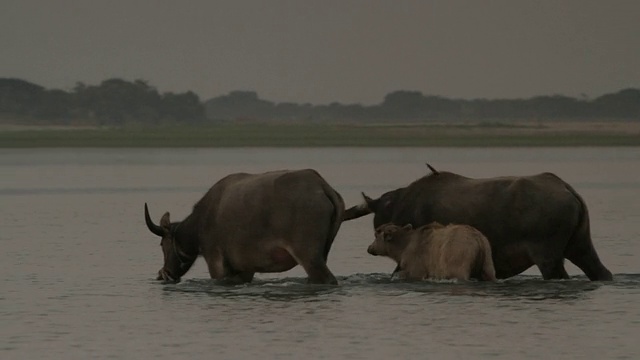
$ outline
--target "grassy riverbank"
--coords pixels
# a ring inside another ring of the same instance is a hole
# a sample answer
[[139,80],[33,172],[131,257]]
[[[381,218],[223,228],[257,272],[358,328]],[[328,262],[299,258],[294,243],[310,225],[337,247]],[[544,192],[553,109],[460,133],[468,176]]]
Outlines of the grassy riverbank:
[[441,125],[432,124],[408,125],[386,124],[360,125],[240,124],[231,124],[197,127],[122,128],[118,129],[47,127],[8,126],[0,127],[0,148],[62,147],[248,147],[252,146],[273,147],[374,146],[413,146],[417,147],[446,146],[458,147],[471,146],[485,147],[492,146],[640,146],[640,124],[636,123],[556,123],[550,124],[536,123],[514,124],[492,123]]

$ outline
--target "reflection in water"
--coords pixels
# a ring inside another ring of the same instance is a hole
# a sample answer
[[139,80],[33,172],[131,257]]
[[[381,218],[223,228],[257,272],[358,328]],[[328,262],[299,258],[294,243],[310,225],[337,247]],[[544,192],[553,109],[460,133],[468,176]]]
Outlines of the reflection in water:
[[195,294],[205,294],[214,297],[227,298],[264,298],[269,300],[282,301],[288,301],[300,299],[311,300],[330,294],[338,293],[345,290],[338,286],[327,285],[307,284],[306,279],[300,278],[287,278],[274,281],[266,281],[254,280],[251,284],[235,285],[231,285],[213,280],[190,280],[177,284],[165,284],[162,291],[171,292]]

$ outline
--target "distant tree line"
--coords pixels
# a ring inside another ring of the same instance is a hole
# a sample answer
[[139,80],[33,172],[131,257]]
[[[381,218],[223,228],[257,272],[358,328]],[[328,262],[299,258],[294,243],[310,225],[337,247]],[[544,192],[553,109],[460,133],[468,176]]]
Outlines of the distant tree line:
[[258,98],[255,91],[234,91],[227,95],[214,98],[205,102],[207,118],[214,120],[271,120],[324,122],[329,121],[423,122],[428,121],[454,121],[547,120],[584,120],[603,119],[640,120],[640,89],[628,88],[615,93],[603,95],[592,100],[580,99],[559,95],[534,97],[529,99],[499,99],[495,100],[479,99],[470,100],[445,98],[438,96],[427,96],[418,91],[395,91],[385,96],[381,104],[366,106],[356,104],[346,105],[339,103],[320,105],[285,103],[275,103]]
[[143,80],[127,81],[120,79],[108,79],[97,85],[76,84],[72,91],[50,90],[20,79],[0,78],[0,120],[26,123],[40,123],[65,125],[86,124],[107,126],[173,124],[194,124],[235,121],[330,122],[407,122],[448,121],[577,120],[612,119],[640,121],[640,89],[630,88],[591,99],[578,99],[562,95],[542,96],[525,99],[484,99],[464,100],[425,95],[418,91],[397,91],[389,93],[380,104],[368,106],[357,104],[343,104],[335,102],[327,105],[320,105],[289,103],[276,103],[260,99],[255,91],[237,91],[202,102],[194,92],[178,93],[160,93]]
[[25,123],[42,123],[68,125],[79,124],[118,126],[129,124],[188,123],[196,123],[205,121],[204,106],[197,95],[192,92],[180,93],[160,93],[144,81],[138,80],[131,82],[119,79],[104,80],[100,85],[94,86],[77,83],[73,90],[69,92],[61,90],[48,90],[40,86],[20,79],[0,78],[0,118],[20,120]]

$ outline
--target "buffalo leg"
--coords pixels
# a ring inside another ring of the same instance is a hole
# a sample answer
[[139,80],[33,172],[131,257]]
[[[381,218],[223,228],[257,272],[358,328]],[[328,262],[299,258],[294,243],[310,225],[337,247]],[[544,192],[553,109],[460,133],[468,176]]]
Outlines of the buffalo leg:
[[568,259],[582,270],[587,276],[590,280],[595,281],[612,281],[613,277],[610,271],[604,267],[604,265],[597,258],[585,257],[579,257],[575,256],[573,257],[568,257]]
[[574,239],[567,248],[566,257],[584,272],[591,281],[609,281],[613,280],[613,276],[609,270],[603,265],[594,248],[590,236],[584,236]]
[[557,246],[562,240],[562,236],[549,239],[542,244],[537,246],[529,246],[529,252],[531,259],[538,268],[545,280],[560,279],[570,279],[564,267],[564,256],[562,252],[558,251]]
[[614,279],[611,273],[601,262],[590,241],[588,241],[588,244],[581,244],[582,246],[573,245],[568,249],[566,257],[574,264],[580,268],[587,276],[591,281],[610,281]]
[[233,284],[240,284],[252,282],[255,272],[247,272],[237,271],[231,268],[227,261],[220,256],[215,258],[215,261],[208,261],[207,264],[211,279],[214,279]]
[[292,255],[297,262],[303,267],[308,276],[308,282],[314,284],[337,284],[337,280],[327,266],[322,255],[319,251],[316,256],[307,256],[307,252],[302,252],[302,254],[296,254],[295,251]]
[[239,284],[250,283],[253,279],[255,273],[253,272],[238,272],[231,275],[230,275],[225,279],[234,284]]
[[547,280],[561,279],[564,280],[570,278],[564,266],[564,259],[557,259],[545,261],[537,265],[544,279]]
[[287,250],[299,265],[303,267],[308,276],[308,282],[315,284],[337,284],[337,280],[326,265],[325,254],[325,242],[326,237],[315,233],[309,233],[307,229],[302,229],[299,233],[292,237],[292,246]]
[[308,263],[301,263],[308,275],[308,282],[314,284],[328,284],[337,285],[337,280],[328,268],[324,261],[315,261]]
[[565,271],[563,260],[562,258],[558,259],[551,259],[535,262],[545,280],[560,279],[569,279],[568,273]]

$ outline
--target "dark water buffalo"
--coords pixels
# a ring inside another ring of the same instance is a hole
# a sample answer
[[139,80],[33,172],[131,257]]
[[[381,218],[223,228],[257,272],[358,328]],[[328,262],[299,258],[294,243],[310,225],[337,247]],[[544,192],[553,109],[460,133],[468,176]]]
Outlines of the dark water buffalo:
[[431,167],[432,173],[413,182],[409,186],[388,192],[374,200],[363,194],[366,202],[346,210],[343,220],[349,220],[374,213],[374,229],[389,221],[399,225],[409,224],[418,227],[435,221],[444,224],[454,223],[471,225],[481,231],[490,241],[497,278],[506,278],[519,274],[533,265],[537,266],[545,279],[566,279],[568,275],[564,267],[564,258],[568,259],[576,265],[592,280],[612,280],[612,274],[601,262],[592,244],[587,206],[579,194],[568,184],[552,173],[544,173],[532,176],[474,179],[448,172],[437,172]]
[[375,230],[375,239],[366,251],[370,254],[376,256],[385,256],[394,260],[398,265],[398,270],[396,275],[400,278],[411,280],[436,279],[456,279],[465,281],[474,278],[480,280],[492,281],[496,280],[490,245],[486,237],[478,230],[468,225],[453,224],[445,225],[434,222],[415,229],[410,224],[399,226],[392,223],[383,224]]
[[202,255],[206,261],[211,278],[243,282],[250,282],[256,272],[284,272],[299,264],[303,266],[311,283],[336,284],[336,279],[325,264],[333,241],[341,224],[345,208],[341,197],[316,171],[308,169],[296,171],[277,171],[260,174],[239,173],[228,175],[213,185],[200,201],[196,203],[191,214],[180,222],[170,222],[168,211],[162,216],[159,226],[153,223],[145,203],[145,222],[150,231],[162,238],[161,244],[164,255],[164,266],[159,270],[158,280],[178,281],[190,268],[198,256]]

